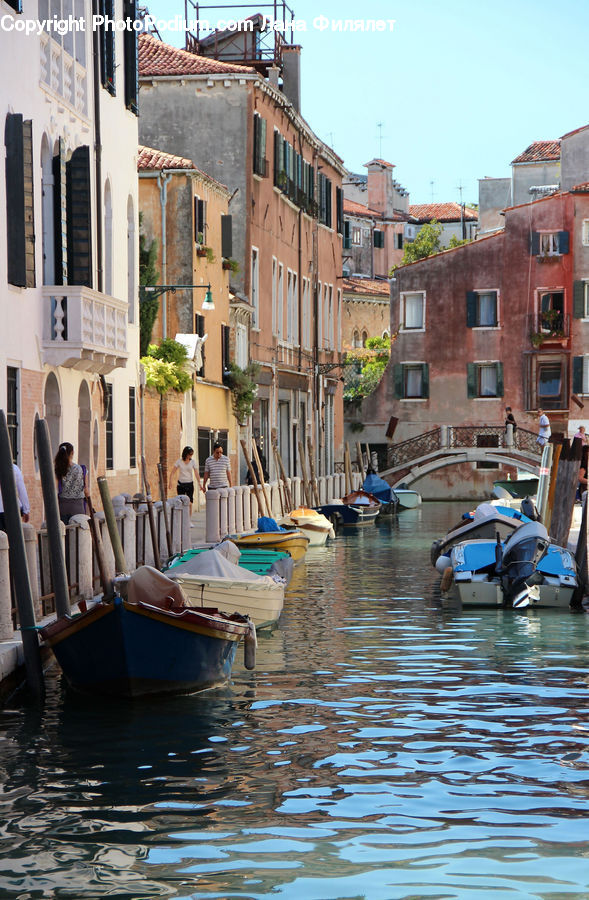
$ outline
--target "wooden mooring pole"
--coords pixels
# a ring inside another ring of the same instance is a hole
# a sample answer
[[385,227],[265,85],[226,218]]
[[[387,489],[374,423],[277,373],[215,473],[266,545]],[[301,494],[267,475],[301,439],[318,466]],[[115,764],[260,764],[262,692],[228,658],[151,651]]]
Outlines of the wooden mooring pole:
[[565,438],[560,455],[552,516],[549,531],[550,538],[559,546],[566,546],[571,525],[582,454],[582,444],[580,438],[575,438],[571,446]]

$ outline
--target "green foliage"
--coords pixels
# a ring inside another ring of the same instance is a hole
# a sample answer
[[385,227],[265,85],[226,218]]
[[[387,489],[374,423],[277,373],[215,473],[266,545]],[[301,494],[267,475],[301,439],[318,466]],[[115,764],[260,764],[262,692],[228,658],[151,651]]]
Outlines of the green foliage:
[[[157,243],[154,239],[148,246],[146,237],[142,227],[142,212],[139,216],[140,233],[139,238],[139,280],[140,286],[150,286],[157,285],[160,275],[155,266],[157,258]],[[145,356],[150,342],[154,324],[158,314],[160,302],[159,297],[153,297],[148,294],[144,298],[140,296],[140,307],[139,311],[140,327],[140,356]]]
[[181,344],[169,338],[163,340],[159,346],[151,343],[148,347],[147,354],[141,358],[141,363],[144,367],[146,374],[146,384],[155,388],[160,394],[164,394],[171,390],[179,393],[183,393],[192,387],[192,379],[190,373],[186,371],[187,353],[186,348]]
[[467,239],[460,239],[453,235],[452,234],[448,245],[448,249],[452,249],[471,242]]
[[373,392],[379,384],[389,359],[391,342],[390,338],[375,337],[366,339],[366,350],[374,352],[361,354],[348,355],[345,361],[349,363],[345,370],[344,381],[344,402],[358,402]]
[[405,265],[430,256],[443,250],[441,243],[442,226],[436,219],[432,219],[431,223],[427,223],[421,228],[413,242],[406,244],[404,254],[401,265]]
[[233,412],[238,422],[242,425],[251,416],[253,404],[257,395],[257,377],[261,367],[257,362],[251,362],[243,369],[233,362],[224,376],[224,381],[231,391]]

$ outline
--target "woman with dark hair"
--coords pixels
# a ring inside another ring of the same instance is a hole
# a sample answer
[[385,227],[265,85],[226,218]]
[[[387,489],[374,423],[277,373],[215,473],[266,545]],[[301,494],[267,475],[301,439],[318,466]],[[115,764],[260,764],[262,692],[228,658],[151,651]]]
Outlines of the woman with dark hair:
[[188,495],[190,503],[190,514],[192,514],[192,506],[194,499],[194,483],[193,478],[195,477],[200,491],[203,490],[201,483],[197,464],[193,458],[194,452],[193,447],[187,446],[183,449],[181,458],[176,461],[170,473],[169,482],[169,487],[171,490],[176,471],[178,473],[177,478],[177,495]]
[[74,450],[73,444],[64,441],[59,447],[54,460],[54,470],[57,482],[59,511],[61,520],[67,525],[72,516],[78,514],[86,514],[86,504],[85,499],[89,494],[86,481],[86,467],[73,462]]

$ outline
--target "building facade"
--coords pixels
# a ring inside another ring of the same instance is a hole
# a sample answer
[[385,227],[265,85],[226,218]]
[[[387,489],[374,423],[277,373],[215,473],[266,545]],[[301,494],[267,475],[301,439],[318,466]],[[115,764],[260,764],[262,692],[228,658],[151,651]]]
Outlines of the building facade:
[[[91,27],[92,3],[81,0],[75,4],[76,17],[85,27],[72,28],[63,36],[49,29],[36,36],[17,30],[19,19],[63,18],[62,2],[41,3],[28,0],[3,6],[3,28],[0,34],[0,58],[4,177],[0,179],[0,295],[4,311],[0,355],[0,395],[10,426],[14,458],[22,469],[31,496],[33,525],[40,525],[43,515],[40,483],[34,449],[35,416],[47,418],[54,452],[64,439],[73,443],[78,461],[87,465],[93,484],[96,474],[106,474],[113,493],[138,490],[139,419],[138,310],[137,93],[136,38],[134,31],[113,32]],[[117,0],[113,7],[116,18],[135,18],[135,2]],[[27,78],[15,78],[16,72],[27,72]]]
[[298,447],[311,441],[319,474],[333,471],[335,459],[342,459],[343,407],[339,367],[341,322],[341,269],[343,224],[342,163],[335,153],[314,135],[288,96],[272,81],[251,68],[209,59],[167,46],[150,35],[140,37],[141,138],[144,143],[161,147],[187,158],[228,186],[233,227],[233,255],[240,269],[229,277],[236,310],[250,310],[249,356],[260,366],[253,427],[274,473],[271,444],[277,442],[288,473],[298,473]]

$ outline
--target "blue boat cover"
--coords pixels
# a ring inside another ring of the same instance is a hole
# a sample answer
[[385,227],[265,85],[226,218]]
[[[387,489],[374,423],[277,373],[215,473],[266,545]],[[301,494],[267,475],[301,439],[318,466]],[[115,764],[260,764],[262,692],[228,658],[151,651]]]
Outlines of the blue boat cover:
[[276,524],[278,523],[272,517],[263,516],[258,518],[257,525],[257,530],[259,533],[276,532],[284,532],[288,530]]
[[365,479],[362,486],[363,490],[374,495],[379,501],[388,503],[394,501],[392,489],[387,482],[376,474],[368,474]]

